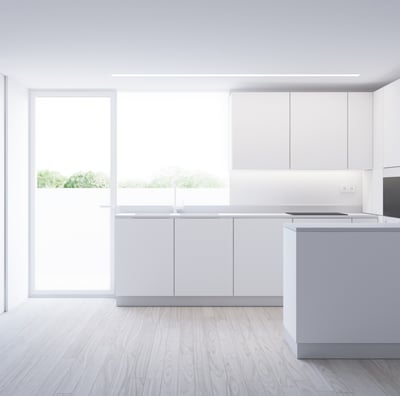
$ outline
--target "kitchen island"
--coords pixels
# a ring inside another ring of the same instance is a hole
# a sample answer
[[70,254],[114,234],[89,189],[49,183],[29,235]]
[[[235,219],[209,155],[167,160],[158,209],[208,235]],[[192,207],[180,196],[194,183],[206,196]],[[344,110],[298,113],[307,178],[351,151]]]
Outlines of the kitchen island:
[[378,224],[299,224],[284,225],[284,324],[286,340],[298,358],[400,358],[400,225]]

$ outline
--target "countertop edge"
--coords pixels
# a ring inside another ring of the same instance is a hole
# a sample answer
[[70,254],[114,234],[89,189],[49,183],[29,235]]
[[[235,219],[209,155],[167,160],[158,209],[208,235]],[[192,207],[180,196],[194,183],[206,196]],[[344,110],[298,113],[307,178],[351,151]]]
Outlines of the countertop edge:
[[284,225],[284,229],[286,229],[295,232],[356,232],[377,232],[375,231],[384,232],[400,232],[400,224],[384,224],[380,223],[374,224],[373,223],[367,224],[353,224],[340,225],[336,223],[331,224],[327,223],[322,225],[320,224],[313,225],[309,224],[291,224]]
[[118,213],[114,217],[119,218],[153,219],[208,219],[241,218],[245,219],[258,218],[269,218],[286,219],[290,220],[295,219],[301,220],[302,219],[341,219],[374,218],[378,218],[378,215],[359,213],[350,213],[345,216],[297,216],[290,215],[283,213],[221,213],[215,214],[201,213],[190,215],[186,215],[182,216],[179,214],[151,213]]

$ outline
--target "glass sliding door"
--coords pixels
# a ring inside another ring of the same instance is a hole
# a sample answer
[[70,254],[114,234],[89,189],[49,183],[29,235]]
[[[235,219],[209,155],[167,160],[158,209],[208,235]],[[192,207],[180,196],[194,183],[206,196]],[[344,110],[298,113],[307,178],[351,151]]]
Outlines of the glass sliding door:
[[112,214],[110,208],[114,206],[112,188],[112,147],[115,98],[113,94],[57,94],[33,93],[31,100],[32,107],[31,174],[31,279],[31,293],[72,293],[106,293],[113,290],[111,254],[112,240],[111,236]]

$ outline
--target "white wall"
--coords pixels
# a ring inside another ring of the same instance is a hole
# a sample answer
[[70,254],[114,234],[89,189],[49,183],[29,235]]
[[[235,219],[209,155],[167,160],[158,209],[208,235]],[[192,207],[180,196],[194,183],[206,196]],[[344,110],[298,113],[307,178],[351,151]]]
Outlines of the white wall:
[[7,89],[8,93],[7,98],[7,201],[8,206],[7,215],[8,236],[7,241],[7,257],[8,309],[12,309],[27,298],[28,294],[28,215],[28,144],[29,140],[28,129],[28,90],[9,77]]
[[[267,205],[290,206],[307,205],[340,207],[341,206],[357,206],[361,210],[362,200],[362,173],[358,171],[297,171],[293,170],[285,171],[232,171],[231,176],[230,195],[231,205]],[[350,185],[355,187],[355,193],[341,192],[342,185]]]

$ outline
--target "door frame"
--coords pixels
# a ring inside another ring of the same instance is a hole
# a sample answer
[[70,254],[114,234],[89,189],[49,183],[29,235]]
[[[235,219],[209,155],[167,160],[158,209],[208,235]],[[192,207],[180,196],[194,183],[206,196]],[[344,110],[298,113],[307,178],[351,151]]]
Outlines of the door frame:
[[[114,262],[114,229],[117,186],[117,160],[116,156],[117,146],[117,92],[113,90],[29,90],[29,297],[113,297],[115,289]],[[54,291],[36,291],[34,287],[35,269],[35,192],[36,188],[35,133],[35,99],[41,97],[106,97],[110,98],[110,198],[110,205],[103,208],[110,210],[110,265],[111,289],[104,291],[76,291],[72,290]]]
[[7,232],[8,228],[7,223],[7,122],[7,116],[8,94],[7,90],[8,86],[8,81],[6,76],[0,73],[0,144],[1,148],[0,159],[1,164],[0,168],[2,173],[1,177],[2,181],[0,188],[1,192],[0,207],[2,221],[0,225],[3,235],[0,244],[1,248],[0,249],[1,254],[0,261],[0,314],[8,311],[8,293],[7,288],[8,284],[7,279]]

